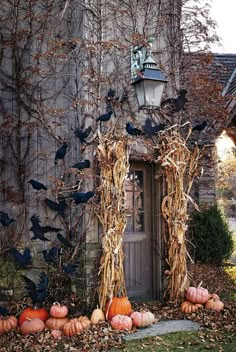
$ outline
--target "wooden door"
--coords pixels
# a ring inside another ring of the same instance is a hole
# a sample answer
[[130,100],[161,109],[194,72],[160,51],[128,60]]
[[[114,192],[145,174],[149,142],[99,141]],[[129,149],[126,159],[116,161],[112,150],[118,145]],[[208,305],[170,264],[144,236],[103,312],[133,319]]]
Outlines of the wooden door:
[[128,211],[128,217],[126,229],[124,235],[124,251],[125,255],[124,264],[124,269],[128,295],[129,297],[150,298],[153,296],[153,281],[152,240],[152,203],[151,170],[150,165],[146,165],[141,163],[131,163],[131,167],[126,179],[126,207]]

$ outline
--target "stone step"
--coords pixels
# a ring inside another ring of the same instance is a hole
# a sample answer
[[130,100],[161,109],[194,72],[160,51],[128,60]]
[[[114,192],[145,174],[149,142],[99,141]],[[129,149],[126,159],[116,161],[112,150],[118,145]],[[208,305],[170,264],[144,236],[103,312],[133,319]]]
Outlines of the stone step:
[[192,331],[199,330],[200,328],[200,324],[196,322],[188,320],[170,320],[166,321],[161,321],[152,325],[149,327],[141,329],[132,334],[123,336],[124,341],[130,341],[142,339],[148,337],[152,337],[160,335],[162,335],[174,332],[187,331]]

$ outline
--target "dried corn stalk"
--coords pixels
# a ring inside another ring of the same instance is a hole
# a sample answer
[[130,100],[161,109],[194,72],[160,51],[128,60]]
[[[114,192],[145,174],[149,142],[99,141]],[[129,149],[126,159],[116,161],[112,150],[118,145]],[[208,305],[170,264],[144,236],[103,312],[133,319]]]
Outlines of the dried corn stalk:
[[125,178],[129,168],[129,160],[127,140],[119,135],[119,139],[114,135],[114,131],[111,131],[105,135],[101,135],[98,131],[99,144],[97,147],[96,153],[100,169],[100,185],[97,191],[100,196],[100,203],[97,211],[97,215],[103,227],[102,242],[102,254],[99,273],[100,277],[100,285],[98,291],[100,308],[104,309],[108,297],[116,296],[117,294],[126,295],[126,290],[123,267],[123,261],[124,257],[123,250],[123,235],[126,224],[125,207],[125,200],[126,196],[125,189]]
[[168,284],[166,290],[166,294],[170,301],[178,301],[183,298],[184,292],[188,285],[188,276],[186,259],[187,253],[185,241],[185,235],[187,228],[188,215],[187,210],[188,201],[191,201],[196,208],[198,208],[189,195],[192,186],[193,180],[197,173],[197,167],[200,156],[199,148],[196,145],[193,151],[189,150],[186,145],[186,140],[182,138],[176,126],[163,133],[159,145],[156,146],[159,154],[158,160],[164,170],[167,187],[167,193],[162,202],[162,213],[167,223],[168,229],[168,233],[165,239],[168,250],[168,255],[166,261],[170,269],[165,272]]

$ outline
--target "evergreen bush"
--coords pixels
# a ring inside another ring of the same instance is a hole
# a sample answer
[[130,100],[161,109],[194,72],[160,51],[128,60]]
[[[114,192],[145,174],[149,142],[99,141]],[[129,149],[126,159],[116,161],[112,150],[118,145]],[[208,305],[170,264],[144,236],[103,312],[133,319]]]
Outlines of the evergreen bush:
[[207,209],[205,209],[200,212],[194,212],[192,215],[192,220],[190,226],[190,231],[192,235],[192,242],[194,246],[194,259],[203,263],[214,263],[220,265],[232,255],[234,245],[233,238],[233,232],[230,230],[228,222],[226,218],[222,209],[217,204]]

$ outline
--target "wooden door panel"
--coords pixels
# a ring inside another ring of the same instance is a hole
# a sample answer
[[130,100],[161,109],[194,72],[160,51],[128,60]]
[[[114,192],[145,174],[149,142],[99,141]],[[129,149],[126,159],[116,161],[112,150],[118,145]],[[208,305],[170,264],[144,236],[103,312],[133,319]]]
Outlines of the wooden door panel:
[[145,255],[149,250],[146,242],[126,242],[124,245],[125,256],[124,267],[127,288],[129,297],[152,297],[152,289],[150,273],[150,256]]

